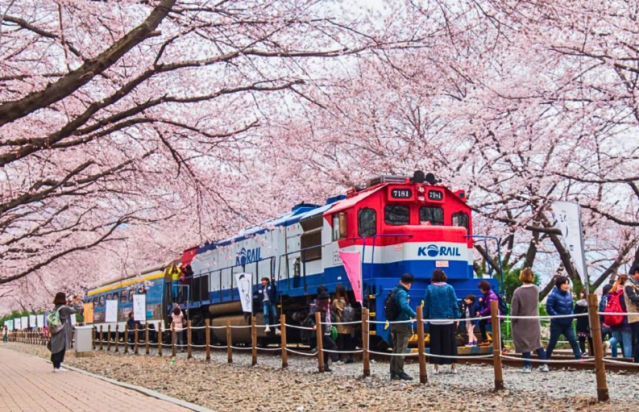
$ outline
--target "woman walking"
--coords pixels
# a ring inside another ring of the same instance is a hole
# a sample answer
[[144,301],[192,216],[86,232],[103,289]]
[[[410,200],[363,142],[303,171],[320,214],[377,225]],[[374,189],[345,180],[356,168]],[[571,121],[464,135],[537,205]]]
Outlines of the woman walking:
[[64,360],[66,350],[71,348],[71,327],[70,315],[83,312],[82,301],[78,295],[73,301],[67,301],[65,293],[60,292],[55,295],[53,303],[55,305],[52,312],[49,315],[49,331],[51,334],[50,344],[51,356],[51,361],[53,364],[53,372],[66,372],[66,370],[61,368],[61,364]]
[[[546,360],[546,354],[541,341],[541,328],[539,319],[517,319],[518,316],[525,317],[539,317],[539,311],[538,307],[539,297],[539,290],[537,286],[533,284],[534,280],[534,274],[530,268],[524,268],[519,275],[519,279],[524,284],[515,290],[511,303],[512,319],[512,335],[516,353],[521,353],[524,360],[523,373],[528,373],[532,372],[531,352],[536,352],[540,360]],[[544,372],[549,371],[548,365],[545,363],[539,366],[539,371]]]
[[177,339],[176,345],[180,347],[180,351],[184,353],[184,339],[183,335],[184,325],[184,316],[179,306],[176,306],[171,314],[172,322],[176,336],[176,341]]
[[455,374],[457,373],[455,356],[457,355],[456,329],[459,324],[460,313],[456,295],[453,287],[446,283],[447,277],[443,270],[437,268],[433,273],[431,279],[431,284],[427,287],[424,299],[424,319],[430,323],[430,352],[432,356],[430,360],[434,365],[434,374],[439,374],[439,365],[451,365],[451,373]]
[[[612,357],[615,358],[618,356],[618,347],[621,343],[623,357],[628,358],[632,358],[632,332],[628,323],[628,317],[621,315],[604,315],[605,322],[610,324],[612,336],[610,341]],[[604,313],[627,313],[627,309],[625,303],[623,287],[628,278],[628,275],[619,275],[617,280],[610,290],[607,300],[607,304]]]

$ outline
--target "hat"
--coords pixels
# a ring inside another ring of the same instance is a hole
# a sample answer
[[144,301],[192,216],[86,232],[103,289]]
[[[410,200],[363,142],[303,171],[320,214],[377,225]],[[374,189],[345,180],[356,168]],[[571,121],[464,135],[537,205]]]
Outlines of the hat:
[[318,300],[323,300],[330,299],[330,294],[326,291],[322,291],[318,297]]

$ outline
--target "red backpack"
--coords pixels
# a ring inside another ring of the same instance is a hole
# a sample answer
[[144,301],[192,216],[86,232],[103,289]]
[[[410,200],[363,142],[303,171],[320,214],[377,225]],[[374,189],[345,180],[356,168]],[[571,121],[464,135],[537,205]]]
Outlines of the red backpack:
[[[621,313],[625,312],[622,307],[620,302],[620,298],[623,297],[623,293],[617,293],[613,294],[610,294],[604,313]],[[625,316],[621,315],[604,315],[604,323],[607,325],[612,327],[619,326],[623,323]]]

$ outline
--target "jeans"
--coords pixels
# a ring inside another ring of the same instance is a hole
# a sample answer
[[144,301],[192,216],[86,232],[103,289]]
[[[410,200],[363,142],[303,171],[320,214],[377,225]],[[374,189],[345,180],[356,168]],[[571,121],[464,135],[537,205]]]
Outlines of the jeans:
[[[522,355],[523,360],[524,358],[523,366],[526,367],[532,367],[532,362],[530,361],[531,357],[531,352],[526,352],[522,353]],[[543,347],[538,349],[537,348],[536,352],[540,360],[546,360],[546,353]]]
[[64,360],[65,355],[65,351],[63,348],[63,350],[57,353],[53,354],[51,354],[51,360],[55,369],[59,369],[61,366],[61,364]]
[[[265,325],[270,327],[272,321],[273,323],[277,328],[278,326],[277,317],[277,313],[275,305],[269,301],[265,301],[267,302],[263,302],[262,309],[263,309],[264,319],[264,323]],[[271,318],[272,315],[272,320]]]
[[639,363],[639,322],[634,322],[636,323],[630,323],[631,328],[632,332],[632,344],[634,361],[635,363]]
[[618,330],[612,330],[612,337],[610,341],[612,356],[615,359],[618,355],[618,344],[621,343],[623,347],[623,358],[632,358],[633,349],[632,342],[632,331],[625,331],[620,329]]
[[576,359],[581,359],[581,352],[572,327],[572,323],[565,325],[555,323],[551,321],[550,330],[550,339],[546,351],[547,359],[551,359],[552,353],[561,335],[564,335],[570,344]]
[[[400,323],[396,324],[392,324],[391,327],[392,344],[393,348],[393,354],[404,354],[408,345],[409,339],[412,333],[410,324],[406,323]],[[391,356],[390,365],[390,369],[391,375],[398,375],[404,372],[404,356]]]

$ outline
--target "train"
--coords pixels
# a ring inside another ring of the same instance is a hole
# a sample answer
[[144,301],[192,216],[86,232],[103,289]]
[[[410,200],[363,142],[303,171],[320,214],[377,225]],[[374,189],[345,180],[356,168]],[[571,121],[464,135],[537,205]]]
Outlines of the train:
[[[351,285],[340,256],[340,252],[361,252],[362,306],[368,308],[371,320],[378,321],[370,324],[370,342],[372,348],[385,348],[390,342],[390,329],[385,326],[384,301],[389,291],[397,285],[403,273],[412,273],[416,279],[409,293],[411,306],[416,307],[421,303],[432,273],[437,268],[444,270],[459,299],[470,293],[478,294],[477,279],[474,273],[474,241],[487,239],[473,233],[472,214],[464,190],[453,191],[437,180],[433,174],[417,171],[411,176],[380,176],[372,179],[365,185],[349,189],[346,193],[329,198],[324,204],[299,203],[289,212],[246,228],[235,236],[187,249],[179,258],[146,270],[126,279],[111,281],[88,292],[87,300],[93,303],[95,308],[94,323],[104,323],[103,302],[116,293],[123,304],[119,307],[118,322],[124,322],[131,306],[130,294],[143,287],[147,296],[147,321],[167,327],[170,311],[175,304],[180,304],[193,324],[200,325],[208,318],[213,326],[250,324],[251,314],[243,311],[235,275],[242,272],[253,281],[253,312],[259,324],[264,324],[256,289],[262,277],[268,277],[278,289],[278,312],[285,315],[288,323],[297,324],[303,321],[320,284],[333,294],[340,283],[349,291],[350,302],[354,301]],[[167,268],[176,264],[187,274],[180,279],[178,296],[171,293],[171,277]],[[251,342],[249,329],[233,328],[233,342]],[[259,344],[277,341],[277,337],[258,327]],[[226,331],[213,328],[214,340],[225,343]],[[491,276],[487,279],[496,291],[499,286],[498,279]],[[290,331],[288,341],[301,340],[305,338]]]

